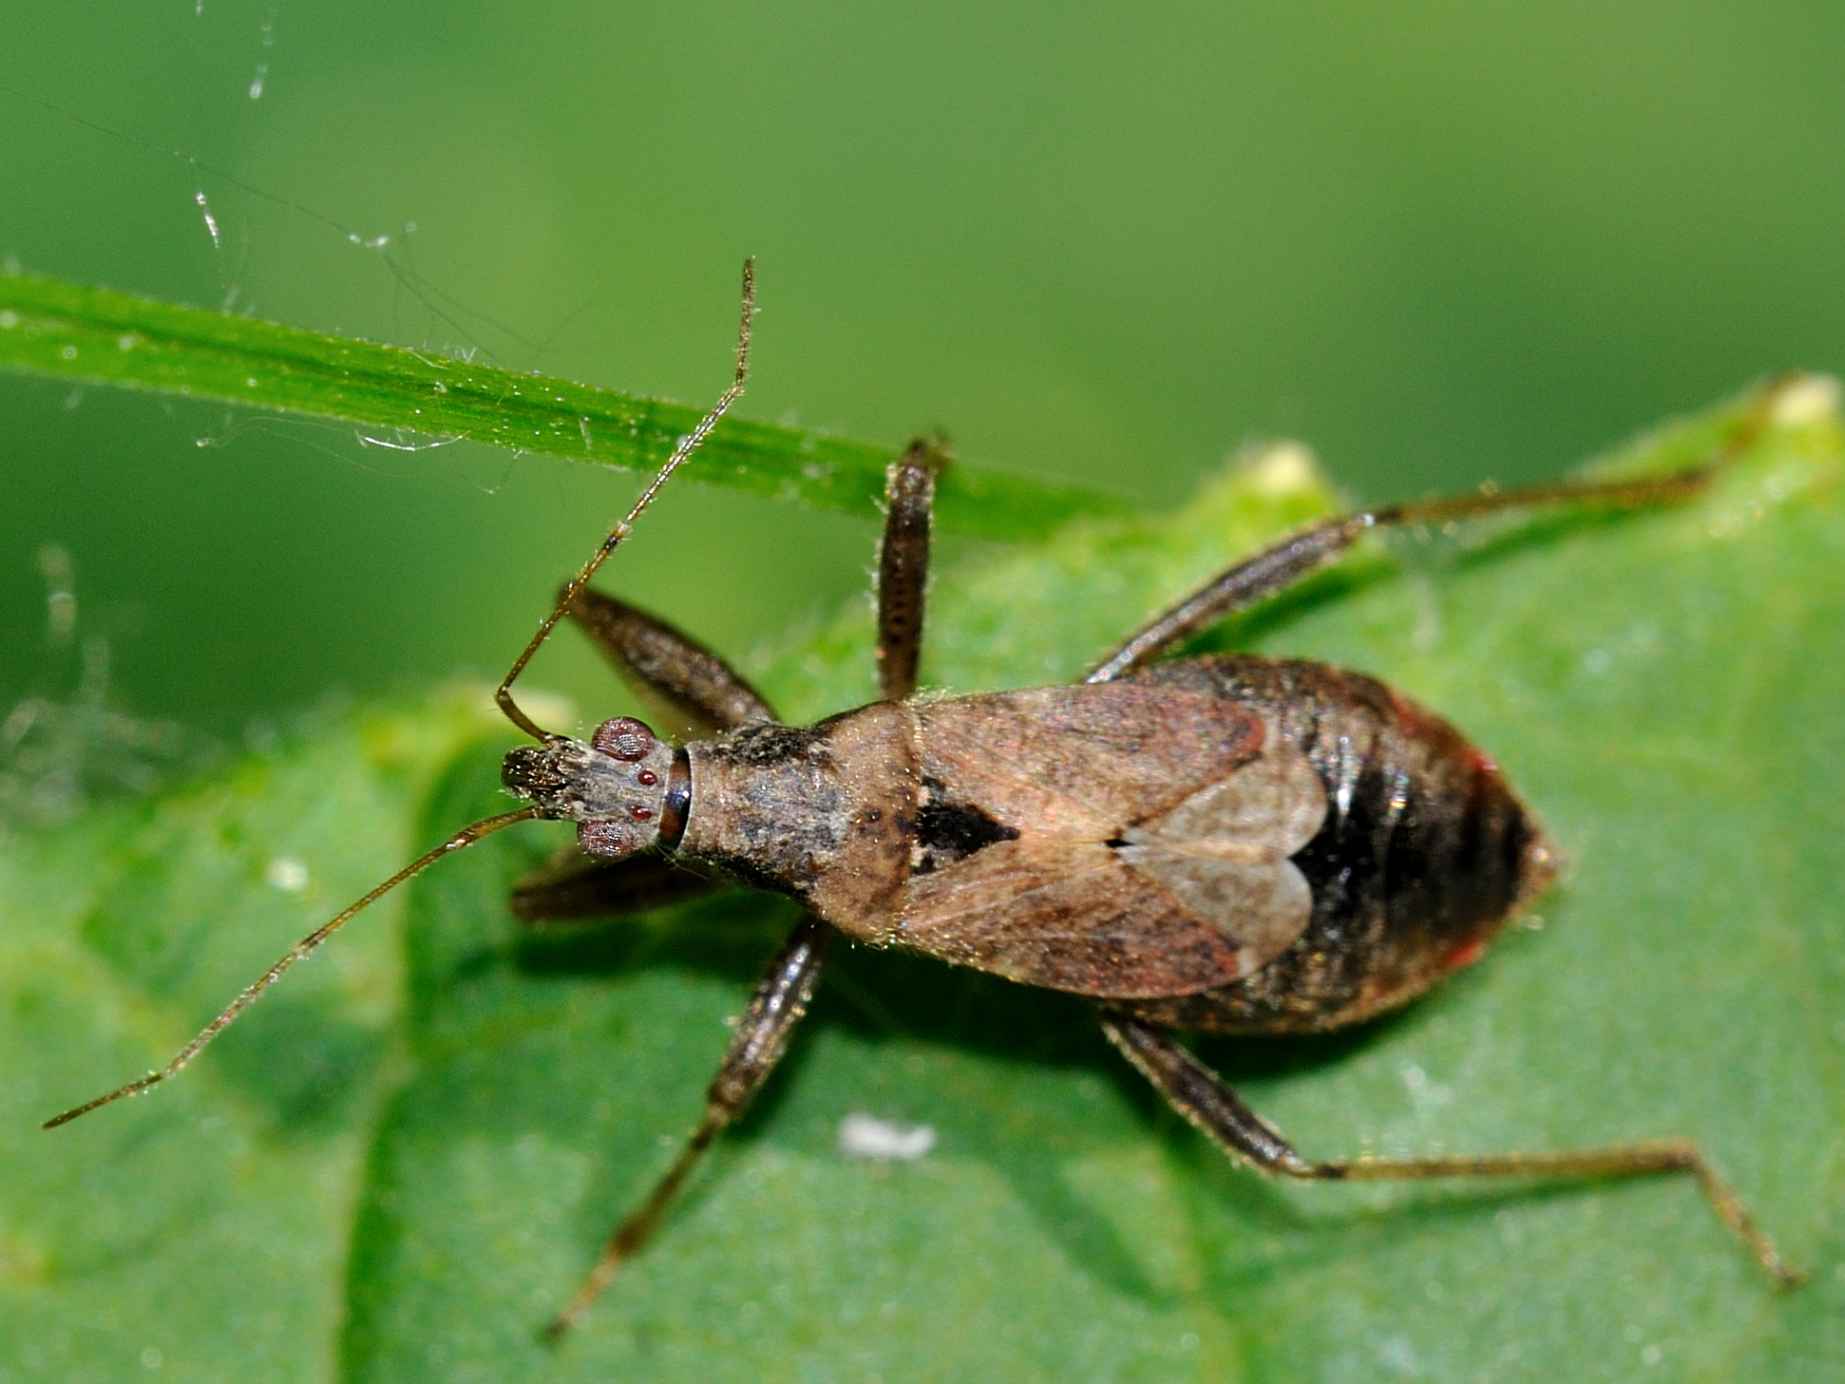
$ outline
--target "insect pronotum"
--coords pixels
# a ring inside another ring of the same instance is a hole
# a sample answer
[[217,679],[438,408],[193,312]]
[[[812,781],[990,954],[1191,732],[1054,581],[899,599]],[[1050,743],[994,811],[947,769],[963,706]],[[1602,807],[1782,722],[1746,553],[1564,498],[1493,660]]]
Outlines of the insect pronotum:
[[[755,273],[745,264],[734,380],[563,590],[496,690],[498,707],[533,743],[505,755],[503,784],[529,805],[466,825],[299,941],[160,1069],[46,1121],[51,1129],[172,1077],[294,965],[381,896],[445,856],[515,823],[551,818],[576,822],[580,859],[520,884],[511,905],[526,920],[628,911],[714,883],[668,865],[675,855],[722,877],[792,895],[808,908],[759,983],[709,1089],[704,1117],[652,1192],[621,1221],[549,1332],[566,1331],[650,1236],[702,1154],[772,1074],[811,998],[832,936],[903,948],[1094,1001],[1101,1031],[1176,1110],[1231,1155],[1269,1173],[1314,1180],[1688,1176],[1764,1270],[1782,1285],[1801,1279],[1688,1138],[1551,1152],[1320,1161],[1306,1158],[1173,1036],[1176,1030],[1276,1035],[1345,1027],[1407,1002],[1465,963],[1552,878],[1556,861],[1544,833],[1489,759],[1439,716],[1371,678],[1312,662],[1226,654],[1158,661],[1189,634],[1291,586],[1375,530],[1552,504],[1650,505],[1696,493],[1724,458],[1662,478],[1543,487],[1384,506],[1322,521],[1236,564],[1129,634],[1076,685],[927,700],[915,698],[934,487],[946,459],[933,443],[915,442],[890,468],[878,591],[878,701],[802,729],[780,723],[764,698],[718,656],[668,625],[587,585],[668,480],[717,425],[747,383]],[[676,747],[630,716],[604,721],[586,742],[542,729],[513,699],[512,684],[565,616],[579,624],[633,686],[699,733]]]

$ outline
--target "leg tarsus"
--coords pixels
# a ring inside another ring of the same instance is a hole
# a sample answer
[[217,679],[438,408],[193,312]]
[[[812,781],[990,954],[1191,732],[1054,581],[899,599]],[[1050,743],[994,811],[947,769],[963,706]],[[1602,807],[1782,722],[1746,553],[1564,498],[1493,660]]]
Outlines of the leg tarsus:
[[808,918],[796,927],[768,967],[740,1021],[716,1075],[708,1089],[706,1112],[677,1158],[639,1206],[620,1222],[607,1240],[602,1253],[571,1300],[546,1328],[546,1337],[555,1340],[568,1331],[615,1276],[622,1264],[642,1248],[704,1152],[724,1129],[744,1111],[784,1055],[790,1034],[803,1016],[817,982],[831,930],[817,919]]
[[1310,1181],[1417,1180],[1456,1177],[1603,1179],[1683,1172],[1693,1176],[1712,1208],[1780,1287],[1793,1287],[1804,1281],[1805,1274],[1782,1258],[1770,1239],[1759,1229],[1733,1189],[1719,1177],[1694,1142],[1683,1138],[1565,1151],[1403,1159],[1312,1161],[1302,1158],[1276,1129],[1257,1116],[1220,1077],[1165,1031],[1120,1015],[1103,1013],[1103,1033],[1180,1114],[1228,1153],[1266,1172]]
[[888,470],[886,519],[880,551],[878,593],[879,600],[877,657],[881,696],[888,701],[903,700],[915,691],[923,623],[935,483],[949,460],[941,442],[918,438]]

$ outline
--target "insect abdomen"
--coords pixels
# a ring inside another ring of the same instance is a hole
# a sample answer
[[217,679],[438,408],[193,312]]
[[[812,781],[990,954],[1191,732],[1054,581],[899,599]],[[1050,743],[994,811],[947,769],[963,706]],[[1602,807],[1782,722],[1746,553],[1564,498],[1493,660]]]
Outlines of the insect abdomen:
[[1210,1031],[1280,1033],[1340,1027],[1411,999],[1449,972],[1475,959],[1495,931],[1554,875],[1554,857],[1538,825],[1491,762],[1446,721],[1371,679],[1316,663],[1227,656],[1165,663],[1140,676],[1260,707],[1306,755],[1328,791],[1328,813],[1319,834],[1293,858],[1313,889],[1314,908],[1307,929],[1288,951],[1245,980],[1190,996],[1127,1002],[1119,1007],[1159,1023]]

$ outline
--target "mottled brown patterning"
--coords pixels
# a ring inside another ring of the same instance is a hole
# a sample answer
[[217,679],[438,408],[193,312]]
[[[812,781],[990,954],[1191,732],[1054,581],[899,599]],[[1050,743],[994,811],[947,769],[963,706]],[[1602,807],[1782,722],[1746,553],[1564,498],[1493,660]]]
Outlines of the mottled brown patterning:
[[[1289,855],[1307,843],[1326,812],[1320,781],[1267,715],[1229,698],[1130,679],[1115,683],[870,706],[803,731],[752,727],[688,748],[694,806],[679,853],[791,893],[840,930],[872,944],[904,947],[1028,983],[1100,997],[1188,994],[1245,977],[1288,947],[1307,925],[1312,899]],[[1172,835],[1173,820],[1195,827],[1202,816],[1223,824],[1220,837]],[[1263,902],[1269,912],[1198,908],[1205,900]]]
[[1371,679],[1310,663],[1227,656],[1162,663],[1115,682],[869,707],[801,731],[761,725],[688,747],[694,806],[679,853],[798,897],[840,930],[872,944],[902,947],[1034,985],[1115,1000],[1118,1007],[1155,1022],[1216,1031],[1272,1032],[1336,1027],[1407,1000],[1466,959],[1552,874],[1552,854],[1539,829],[1494,767],[1445,721]]
[[1441,976],[1478,958],[1488,940],[1553,878],[1558,860],[1546,837],[1495,766],[1445,720],[1373,679],[1309,662],[1233,657],[1153,664],[1148,680],[1188,689],[1208,686],[1272,717],[1282,737],[1304,754],[1326,791],[1328,810],[1321,828],[1292,859],[1313,892],[1313,916],[1297,942],[1261,972],[1218,991],[1126,1006],[1137,1016],[1160,1024],[1220,1032],[1276,1033],[1337,1028],[1413,999]]
[[[1228,656],[1155,661],[1208,624],[1284,589],[1380,526],[1449,521],[1537,503],[1655,504],[1696,492],[1716,463],[1661,478],[1469,496],[1368,510],[1321,522],[1231,567],[1133,632],[1075,685],[937,699],[915,698],[933,494],[946,459],[933,443],[917,442],[890,469],[880,573],[876,702],[803,729],[779,724],[769,703],[722,659],[665,623],[586,585],[663,484],[719,420],[745,382],[753,281],[747,265],[735,381],[565,589],[496,691],[505,715],[536,742],[506,755],[503,782],[530,807],[467,826],[303,939],[160,1070],[53,1118],[54,1127],[174,1075],[274,982],[376,898],[447,854],[513,823],[539,818],[574,821],[581,856],[521,884],[512,906],[527,921],[618,912],[705,890],[722,878],[791,895],[809,909],[763,975],[710,1086],[703,1120],[648,1196],[620,1222],[552,1331],[568,1328],[648,1238],[702,1154],[769,1078],[805,1010],[836,932],[1093,1000],[1102,1032],[1179,1112],[1229,1153],[1269,1172],[1299,1178],[1604,1177],[1686,1172],[1766,1271],[1785,1284],[1798,1279],[1692,1142],[1679,1140],[1544,1153],[1353,1161],[1306,1160],[1171,1034],[1176,1029],[1271,1035],[1341,1027],[1407,1001],[1481,953],[1489,938],[1554,875],[1551,847],[1491,761],[1444,720],[1370,678],[1307,662]],[[573,618],[669,724],[695,737],[677,747],[629,716],[605,721],[586,742],[544,731],[513,700],[511,686],[557,622]],[[1771,390],[1726,445],[1739,446],[1775,405]]]

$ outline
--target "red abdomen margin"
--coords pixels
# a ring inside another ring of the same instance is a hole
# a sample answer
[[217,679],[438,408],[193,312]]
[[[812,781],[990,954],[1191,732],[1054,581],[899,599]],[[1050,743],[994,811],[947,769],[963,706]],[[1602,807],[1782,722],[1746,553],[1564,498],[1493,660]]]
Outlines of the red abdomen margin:
[[1310,662],[1269,660],[1239,654],[1156,664],[1136,678],[1224,697],[1258,708],[1305,753],[1325,785],[1329,806],[1321,831],[1292,859],[1311,885],[1314,902],[1310,924],[1291,949],[1251,976],[1220,988],[1182,997],[1117,1002],[1116,1008],[1166,1026],[1227,1033],[1287,1033],[1338,1028],[1409,1001],[1450,971],[1474,961],[1496,931],[1555,876],[1555,855],[1534,819],[1490,760],[1445,720],[1368,677]]

